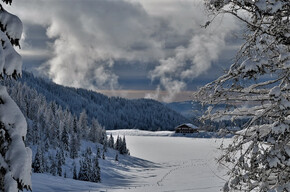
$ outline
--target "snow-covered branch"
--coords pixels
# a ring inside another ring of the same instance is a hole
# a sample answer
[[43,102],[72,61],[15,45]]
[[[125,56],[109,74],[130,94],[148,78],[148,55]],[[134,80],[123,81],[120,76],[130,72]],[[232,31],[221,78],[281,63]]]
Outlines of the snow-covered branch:
[[194,99],[203,103],[218,104],[226,104],[228,108],[221,110],[214,107],[209,108],[203,119],[236,119],[245,118],[249,121],[242,126],[243,130],[235,133],[236,135],[233,144],[224,149],[224,155],[219,159],[224,162],[231,164],[229,173],[230,178],[223,188],[224,191],[290,191],[290,174],[289,170],[290,160],[289,142],[290,134],[290,32],[290,2],[287,0],[206,0],[206,4],[209,9],[216,14],[231,14],[244,24],[246,29],[244,36],[245,43],[241,47],[237,55],[237,59],[232,65],[227,73],[211,83],[208,84],[202,88],[194,95]]

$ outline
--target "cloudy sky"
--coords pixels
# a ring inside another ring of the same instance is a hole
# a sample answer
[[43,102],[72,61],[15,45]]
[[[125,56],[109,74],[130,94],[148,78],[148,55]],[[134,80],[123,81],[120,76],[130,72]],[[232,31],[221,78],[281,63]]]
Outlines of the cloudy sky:
[[24,30],[21,53],[24,61],[24,69],[49,78],[59,84],[101,91],[107,94],[128,97],[144,97],[158,99],[164,101],[189,100],[191,93],[199,87],[221,75],[233,60],[239,45],[237,38],[237,32],[240,28],[233,18],[226,16],[217,17],[212,25],[206,29],[201,27],[209,18],[209,13],[205,10],[201,0],[14,0],[12,7],[5,8],[14,14],[18,15],[24,24]]

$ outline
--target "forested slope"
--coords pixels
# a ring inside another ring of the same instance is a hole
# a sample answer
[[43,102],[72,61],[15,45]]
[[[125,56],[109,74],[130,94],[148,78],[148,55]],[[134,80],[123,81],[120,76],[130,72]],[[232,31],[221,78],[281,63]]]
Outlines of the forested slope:
[[89,121],[93,118],[96,118],[101,125],[107,129],[129,129],[134,128],[146,130],[171,130],[178,125],[185,122],[189,122],[188,119],[157,101],[146,99],[142,99],[130,100],[118,97],[108,97],[102,94],[92,91],[61,86],[44,79],[33,76],[31,73],[23,72],[23,76],[20,81],[40,94],[43,95],[48,102],[54,101],[65,109],[69,109],[74,114],[78,116],[84,110],[86,111]]

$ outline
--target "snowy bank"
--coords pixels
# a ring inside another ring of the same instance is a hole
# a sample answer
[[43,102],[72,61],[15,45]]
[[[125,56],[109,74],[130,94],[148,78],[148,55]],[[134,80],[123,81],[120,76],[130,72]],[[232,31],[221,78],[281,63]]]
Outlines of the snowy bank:
[[[176,133],[173,131],[149,131],[134,129],[122,129],[120,130],[108,130],[106,131],[108,135],[112,134],[114,136],[118,135],[133,136],[150,136],[175,137],[183,137],[202,138],[220,138],[222,137],[217,134],[219,133],[213,132],[208,132],[190,133],[186,134],[180,133]],[[225,138],[229,138],[233,136],[229,134],[230,135],[226,135]]]
[[110,134],[114,135],[118,135],[133,136],[171,136],[175,134],[175,132],[173,131],[148,131],[136,129],[122,129],[118,130],[106,130],[107,134],[110,135]]

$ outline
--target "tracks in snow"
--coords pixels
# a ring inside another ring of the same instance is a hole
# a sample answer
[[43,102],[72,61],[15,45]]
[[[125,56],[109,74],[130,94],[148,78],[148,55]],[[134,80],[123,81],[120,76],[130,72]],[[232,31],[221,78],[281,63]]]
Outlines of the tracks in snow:
[[157,185],[160,186],[162,186],[162,184],[166,178],[172,174],[174,172],[181,169],[190,168],[196,166],[205,166],[208,164],[206,163],[201,159],[190,159],[192,160],[184,161],[180,164],[176,165],[178,166],[170,170],[158,181],[157,180]]
[[[164,175],[160,178],[160,175],[157,176],[161,179],[156,182],[144,184],[135,185],[122,188],[120,188],[116,191],[122,190],[120,191],[148,191],[152,189],[165,192],[175,192],[178,190],[176,189],[168,189],[167,184],[168,186],[168,181],[171,181],[173,176],[174,177],[178,178],[179,174],[182,173],[182,169],[189,169],[196,170],[193,168],[197,167],[198,168],[203,167],[203,169],[206,167],[210,166],[208,162],[203,159],[192,159],[190,160],[172,163],[172,162],[165,164],[159,169],[164,169],[166,172],[163,171]],[[221,188],[222,186],[218,184],[217,185],[209,186],[201,186],[201,187],[189,185],[188,184],[188,188],[185,187],[182,191],[198,191],[205,190],[207,191],[213,189]],[[155,177],[158,175],[154,174],[150,175],[150,176],[145,178],[153,177]],[[218,176],[214,174],[214,178]],[[111,189],[114,191],[114,188]],[[180,172],[178,173],[177,173],[179,170]]]

